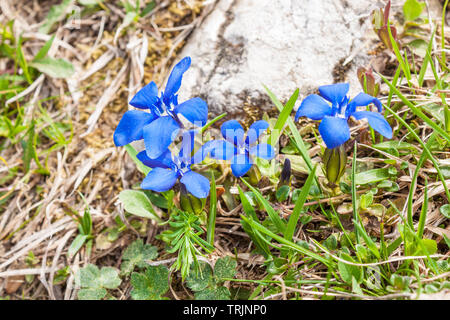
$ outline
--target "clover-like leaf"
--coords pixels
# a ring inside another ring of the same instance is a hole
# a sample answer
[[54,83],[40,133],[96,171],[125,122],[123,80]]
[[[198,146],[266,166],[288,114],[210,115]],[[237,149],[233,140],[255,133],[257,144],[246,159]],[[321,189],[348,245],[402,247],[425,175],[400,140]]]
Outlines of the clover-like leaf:
[[157,248],[148,244],[144,244],[142,239],[138,239],[128,246],[124,253],[122,257],[123,261],[121,265],[121,273],[124,275],[129,275],[133,271],[135,267],[141,268],[145,268],[147,265],[146,261],[155,259],[158,255]]
[[162,295],[166,293],[169,288],[169,284],[168,280],[169,274],[167,267],[159,265],[161,266],[149,266],[145,273],[141,273],[133,272],[131,276],[131,283],[133,287],[131,295],[134,300],[160,300],[164,299]]
[[210,286],[214,284],[214,281],[211,266],[207,263],[203,261],[199,261],[199,268],[198,272],[192,272],[192,270],[186,280],[187,285],[191,290],[196,291],[201,291]]
[[118,275],[118,269],[111,267],[104,267],[100,270],[96,265],[90,264],[83,268],[80,269],[76,276],[76,284],[81,288],[78,293],[78,298],[81,300],[99,300],[104,298],[107,293],[107,289],[116,289],[120,285],[121,281]]
[[214,269],[214,275],[220,280],[226,278],[232,278],[235,276],[236,272],[237,262],[233,259],[230,257],[225,257],[217,260]]
[[213,289],[206,289],[195,293],[195,299],[198,300],[230,300],[231,295],[229,290],[225,287],[221,286]]

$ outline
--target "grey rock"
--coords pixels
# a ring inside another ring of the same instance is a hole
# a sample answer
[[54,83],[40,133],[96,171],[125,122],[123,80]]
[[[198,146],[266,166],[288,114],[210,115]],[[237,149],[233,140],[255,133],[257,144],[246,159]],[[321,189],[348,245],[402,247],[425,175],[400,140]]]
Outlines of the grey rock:
[[[192,65],[189,71],[185,74],[179,100],[182,101],[193,96],[202,96],[208,103],[211,116],[225,112],[234,116],[242,113],[244,103],[249,101],[263,110],[268,110],[274,107],[264,90],[263,83],[283,101],[287,100],[297,87],[303,95],[313,93],[318,86],[338,82],[347,81],[351,83],[351,96],[361,91],[356,75],[357,67],[367,65],[369,58],[366,52],[369,48],[364,39],[365,33],[371,28],[370,17],[372,10],[382,6],[381,2],[368,0],[219,0],[212,11],[190,38],[180,56],[192,56]],[[351,62],[339,77],[333,76],[333,70],[340,70],[343,61],[350,57]]]

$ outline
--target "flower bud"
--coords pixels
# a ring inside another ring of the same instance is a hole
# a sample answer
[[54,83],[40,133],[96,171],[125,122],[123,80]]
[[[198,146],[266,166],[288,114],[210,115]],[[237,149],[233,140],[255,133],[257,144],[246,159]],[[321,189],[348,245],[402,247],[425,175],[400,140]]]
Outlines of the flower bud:
[[182,184],[181,183],[180,198],[180,204],[181,208],[183,211],[197,215],[199,215],[203,210],[206,202],[203,200],[195,197],[189,193],[187,192],[186,187]]
[[343,145],[332,149],[326,148],[323,158],[324,169],[325,175],[331,185],[336,185],[339,181],[345,171],[347,159],[347,155]]
[[371,68],[366,69],[361,67],[357,69],[357,76],[364,91],[366,93],[374,97],[377,97],[380,87],[379,83],[376,83],[376,80],[374,76]]
[[281,172],[277,188],[278,190],[281,186],[285,185],[290,186],[291,180],[291,164],[289,159],[287,157],[284,162],[283,168]]

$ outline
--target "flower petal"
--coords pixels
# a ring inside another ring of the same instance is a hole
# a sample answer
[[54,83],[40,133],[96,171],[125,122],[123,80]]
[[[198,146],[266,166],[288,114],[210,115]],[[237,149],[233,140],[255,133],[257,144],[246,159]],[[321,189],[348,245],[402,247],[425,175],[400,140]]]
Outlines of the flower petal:
[[129,103],[131,105],[134,107],[142,109],[146,109],[150,108],[159,102],[158,91],[158,89],[156,83],[152,81],[137,92],[134,97],[133,97]]
[[195,145],[195,137],[198,132],[198,130],[188,130],[184,132],[183,131],[181,147],[179,153],[179,157],[185,160],[183,161],[185,162],[190,162],[186,160],[191,159],[191,155]]
[[242,146],[242,145],[244,141],[244,130],[242,126],[238,121],[234,120],[230,120],[225,122],[224,122],[221,127],[221,132],[224,138],[228,141],[232,143],[236,146]]
[[296,113],[295,118],[297,122],[299,117],[304,116],[313,120],[321,120],[325,115],[331,116],[332,110],[330,106],[323,98],[316,94],[312,94],[305,98],[302,102]]
[[188,120],[192,123],[201,127],[205,125],[207,121],[208,115],[208,107],[205,101],[200,98],[196,97],[188,100],[180,104],[175,107],[175,113],[180,113]]
[[249,152],[251,154],[264,159],[269,160],[273,159],[275,155],[274,150],[274,148],[269,144],[263,143],[261,143],[257,145],[252,147]]
[[344,98],[349,90],[349,84],[347,83],[340,83],[336,84],[328,85],[321,86],[318,88],[321,96],[333,104],[337,104],[338,105]]
[[382,114],[374,112],[366,111],[360,111],[352,113],[353,118],[354,117],[358,120],[365,118],[368,120],[369,124],[374,130],[378,132],[385,137],[389,139],[393,138],[392,137],[392,129],[391,127]]
[[350,131],[349,127],[347,123],[347,119],[337,117],[333,117],[325,116],[321,122],[319,126],[319,131],[327,147],[327,148],[331,149],[339,146],[346,142],[350,137]]
[[169,169],[157,168],[153,168],[147,175],[144,179],[141,184],[141,189],[152,190],[158,192],[163,192],[168,190],[172,188],[175,183],[176,183],[178,176],[177,172]]
[[208,196],[210,189],[210,183],[208,179],[200,174],[192,171],[188,171],[182,175],[182,179],[181,177],[180,182],[184,184],[188,192],[198,198],[205,198]]
[[244,175],[249,171],[252,166],[252,162],[248,155],[246,154],[237,154],[232,158],[231,163],[231,167],[233,175],[237,177],[240,177]]
[[166,105],[170,105],[172,98],[180,88],[183,74],[187,71],[191,64],[191,57],[185,57],[179,62],[175,65],[168,79],[165,89],[164,96],[163,100]]
[[268,121],[260,120],[258,121],[257,121],[252,124],[247,132],[246,142],[249,146],[250,145],[256,142],[260,135],[266,131],[269,127]]
[[376,98],[363,92],[361,92],[350,101],[347,107],[346,112],[346,116],[349,117],[352,113],[356,111],[356,107],[362,106],[366,106],[372,103],[376,106],[379,112],[383,111],[382,110],[382,105],[380,101]]
[[168,150],[162,154],[162,155],[155,159],[150,159],[147,155],[145,150],[140,152],[139,152],[136,157],[145,165],[151,168],[157,168],[155,167],[166,168],[170,168],[173,164],[172,155],[170,151],[171,150]]
[[157,158],[166,151],[169,146],[175,139],[180,129],[179,125],[172,117],[168,116],[162,116],[152,122],[143,128],[143,135],[145,144],[146,152],[149,158],[153,159]]
[[227,141],[223,140],[215,140],[213,146],[212,144],[210,156],[212,159],[221,160],[230,160],[233,156],[235,154],[236,148],[233,144]]
[[137,110],[130,110],[125,112],[116,129],[113,136],[114,142],[116,146],[123,146],[128,144],[133,141],[138,140],[143,138],[143,127],[152,122],[156,117],[153,113],[146,112]]

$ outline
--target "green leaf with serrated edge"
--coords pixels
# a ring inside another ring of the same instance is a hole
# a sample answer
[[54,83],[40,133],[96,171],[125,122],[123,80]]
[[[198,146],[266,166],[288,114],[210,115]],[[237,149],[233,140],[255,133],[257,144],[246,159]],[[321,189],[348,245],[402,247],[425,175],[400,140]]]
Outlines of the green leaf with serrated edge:
[[121,281],[120,277],[119,279],[119,274],[117,269],[112,267],[103,267],[100,271],[100,275],[99,282],[101,287],[109,289],[115,289],[120,285]]
[[213,273],[210,265],[203,261],[199,261],[199,268],[198,272],[193,272],[192,270],[186,279],[186,283],[189,288],[194,291],[199,291],[203,290],[209,286],[213,284],[214,280],[213,279]]
[[157,248],[148,244],[144,244],[142,239],[138,239],[128,246],[124,253],[122,257],[123,261],[121,265],[121,273],[125,275],[129,274],[133,271],[135,267],[144,268],[148,266],[147,261],[156,259],[158,255]]
[[149,199],[144,192],[136,190],[124,190],[120,192],[119,197],[120,201],[124,204],[124,209],[128,212],[135,215],[140,217],[152,219],[159,223],[162,221],[157,215]]
[[79,234],[73,241],[70,246],[68,250],[68,254],[71,259],[80,249],[88,238],[88,235],[85,235]]
[[75,70],[72,64],[66,60],[62,59],[57,59],[49,57],[45,57],[37,60],[33,60],[29,65],[33,67],[53,78],[68,78],[74,74]]
[[237,263],[235,260],[230,257],[226,257],[222,258],[219,258],[216,262],[214,268],[214,274],[219,280],[221,279],[228,278],[232,278],[235,276],[236,272]]
[[145,272],[146,273],[141,273],[133,272],[131,276],[131,283],[133,287],[131,295],[134,300],[159,300],[164,299],[162,296],[168,291],[169,287],[169,271],[167,267],[161,265],[159,266],[149,266]]
[[111,289],[115,289],[120,285],[121,281],[118,275],[117,269],[110,267],[104,267],[100,269],[96,266],[92,264],[88,264],[87,266],[79,270],[76,279],[77,284],[83,288],[96,289],[104,288]]
[[107,294],[107,290],[103,288],[90,288],[86,289],[80,289],[77,294],[79,300],[99,300],[103,299],[106,295]]
[[229,291],[226,287],[221,286],[215,289],[206,289],[195,293],[195,299],[198,300],[230,300],[231,296],[230,292]]
[[362,185],[366,184],[379,182],[389,178],[390,177],[389,172],[387,168],[379,168],[377,169],[373,169],[358,173],[355,176],[355,184],[358,185]]

